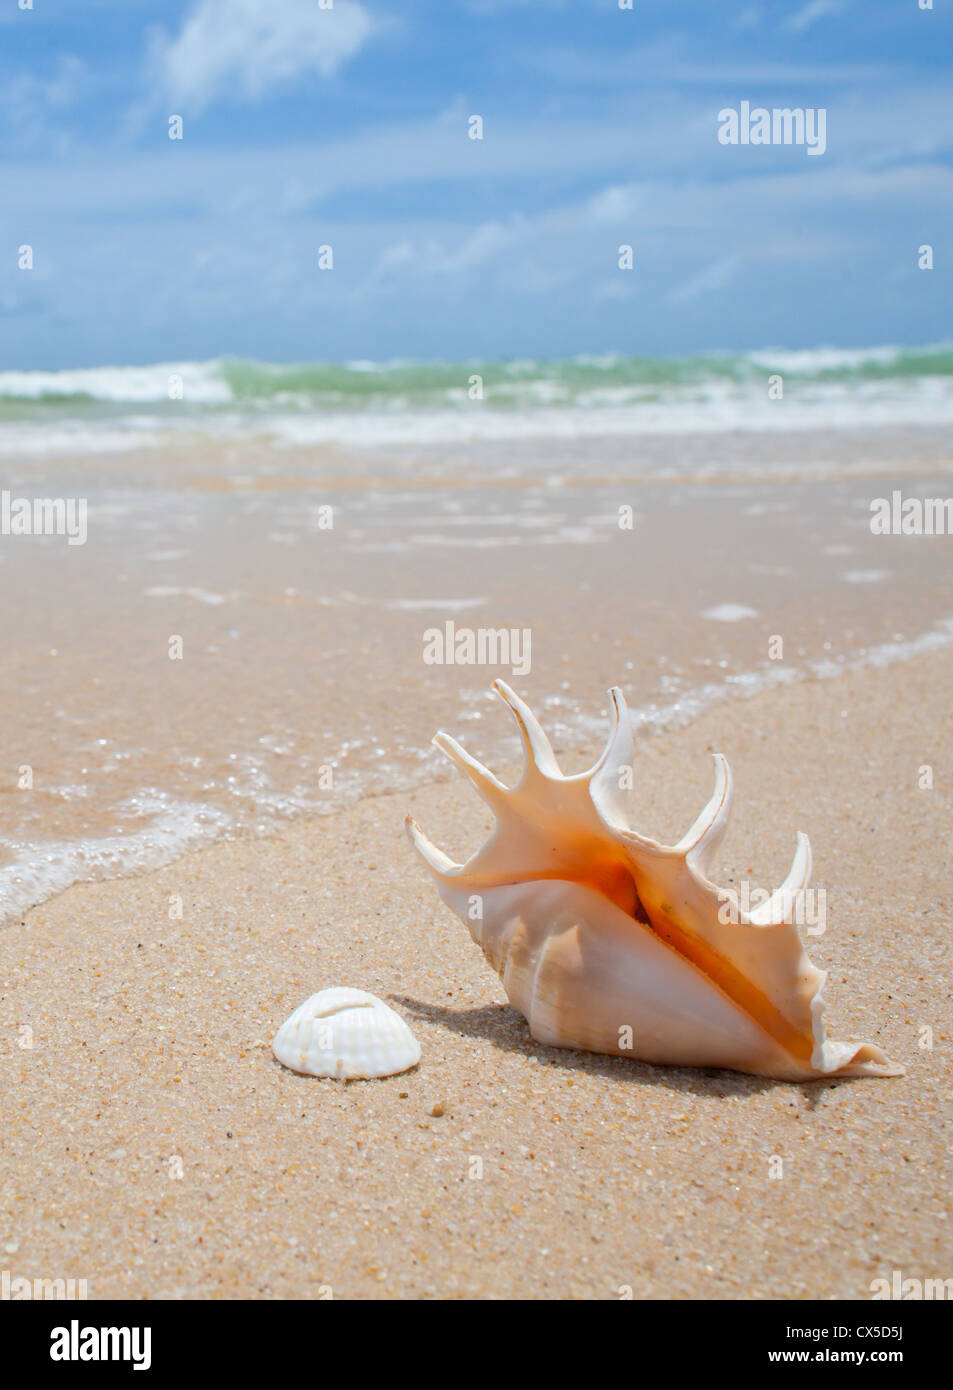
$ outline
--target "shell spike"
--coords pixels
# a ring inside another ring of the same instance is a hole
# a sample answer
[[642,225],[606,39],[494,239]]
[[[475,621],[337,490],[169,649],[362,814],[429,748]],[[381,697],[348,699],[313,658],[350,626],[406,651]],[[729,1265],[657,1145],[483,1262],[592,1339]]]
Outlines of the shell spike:
[[753,926],[764,926],[790,924],[794,919],[796,911],[809,882],[812,870],[812,856],[808,837],[799,830],[797,849],[787,878],[768,900],[750,912],[748,919]]
[[609,688],[608,693],[612,707],[610,719],[614,716],[613,729],[619,724],[624,722],[627,718],[628,714],[627,704],[621,687],[615,686]]
[[458,873],[462,866],[456,863],[426,837],[412,816],[407,814],[404,822],[409,838],[417,851],[435,874],[439,876]]
[[631,724],[625,699],[621,687],[615,686],[608,690],[610,706],[609,711],[609,732],[605,748],[592,769],[589,775],[593,776],[608,766],[614,774],[623,763],[630,762],[634,751],[632,739]]
[[507,788],[482,764],[476,759],[453,737],[441,731],[433,737],[432,743],[466,773],[481,796],[493,807],[497,807],[500,803],[501,798],[507,796]]
[[609,716],[610,728],[605,748],[590,772],[581,776],[590,780],[592,798],[599,810],[611,824],[620,829],[628,828],[626,813],[628,801],[625,789],[631,789],[634,772],[634,746],[631,722],[622,689],[616,686],[608,691],[610,703]]
[[727,760],[720,754],[714,754],[715,772],[715,786],[710,800],[690,828],[675,847],[676,851],[683,854],[693,869],[704,874],[711,863],[714,852],[722,840],[727,829],[733,794],[733,780]]
[[546,777],[560,778],[560,770],[548,738],[528,706],[504,681],[498,679],[493,682],[492,689],[508,706],[516,719],[524,746],[526,761],[524,777],[536,771]]

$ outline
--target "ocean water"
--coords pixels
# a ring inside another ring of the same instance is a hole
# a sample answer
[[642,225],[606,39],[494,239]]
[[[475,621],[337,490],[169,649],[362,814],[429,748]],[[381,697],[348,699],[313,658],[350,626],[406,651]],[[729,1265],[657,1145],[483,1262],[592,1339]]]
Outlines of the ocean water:
[[[614,357],[554,362],[284,366],[233,361],[0,375],[0,485],[22,496],[82,497],[88,505],[88,542],[71,548],[61,536],[0,536],[1,708],[5,756],[0,788],[0,923],[82,880],[139,872],[224,835],[267,834],[293,817],[325,815],[368,795],[401,790],[449,774],[429,739],[444,727],[496,768],[512,764],[517,743],[488,686],[500,675],[530,698],[560,751],[578,766],[603,738],[607,687],[621,684],[641,737],[771,687],[912,657],[953,643],[952,537],[873,536],[869,503],[897,487],[919,497],[953,496],[953,348],[918,349],[778,351],[677,361]],[[429,663],[424,651],[448,627],[529,634],[528,663]],[[768,398],[768,377],[782,375],[783,399]],[[783,660],[769,657],[769,637],[784,636]],[[169,400],[169,377],[182,379],[182,400]],[[472,376],[482,377],[483,400],[467,394]]]
[[[953,345],[941,344],[919,348],[819,349],[804,351],[774,350],[684,358],[646,358],[613,354],[558,360],[283,364],[227,359],[127,367],[0,373],[0,457],[113,452],[255,438],[272,446],[335,446],[366,451],[389,446],[458,444],[465,441],[728,432],[742,430],[791,431],[910,425],[953,426]],[[768,394],[772,378],[780,377],[782,398]]]

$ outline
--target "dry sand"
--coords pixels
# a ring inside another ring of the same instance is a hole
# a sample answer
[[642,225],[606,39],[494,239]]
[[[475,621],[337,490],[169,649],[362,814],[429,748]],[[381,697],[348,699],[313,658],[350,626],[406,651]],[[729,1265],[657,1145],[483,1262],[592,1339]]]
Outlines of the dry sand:
[[[736,815],[715,876],[771,884],[784,875],[799,828],[812,836],[816,884],[827,889],[827,932],[809,946],[828,978],[828,1033],[876,1041],[909,1068],[904,1079],[788,1085],[727,1072],[662,1068],[538,1046],[463,927],[440,903],[401,832],[407,806],[432,837],[458,856],[476,846],[489,821],[462,777],[289,828],[271,839],[224,842],[139,878],[75,887],[0,933],[0,1265],[13,1275],[86,1278],[90,1297],[348,1297],[617,1298],[627,1285],[636,1297],[866,1298],[877,1275],[953,1276],[950,1204],[950,881],[953,654],[940,652],[888,668],[803,684],[716,708],[690,726],[639,743],[640,829],[663,836],[681,833],[709,794],[711,747],[727,753],[737,778]],[[418,1070],[386,1081],[344,1084],[293,1075],[270,1056],[275,1028],[311,992],[336,982],[368,989],[391,1001],[412,1024],[424,1051]],[[918,788],[918,768],[933,766],[934,790]],[[184,898],[183,921],[168,917],[174,895]],[[771,1178],[771,1157],[783,1158],[783,1177]]]

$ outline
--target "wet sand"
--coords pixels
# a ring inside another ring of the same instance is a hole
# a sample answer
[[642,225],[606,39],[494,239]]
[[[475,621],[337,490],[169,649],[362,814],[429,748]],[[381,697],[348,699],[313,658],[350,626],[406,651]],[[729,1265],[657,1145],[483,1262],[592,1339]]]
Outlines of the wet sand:
[[[405,793],[370,797],[337,815],[304,819],[267,838],[223,841],[142,876],[76,886],[0,931],[0,1043],[4,1115],[0,1135],[0,1265],[18,1276],[86,1278],[90,1297],[581,1298],[868,1298],[873,1278],[953,1276],[950,1204],[950,881],[953,653],[943,650],[896,664],[797,684],[709,709],[688,726],[641,738],[638,748],[639,829],[663,838],[681,834],[709,795],[711,749],[727,754],[736,776],[736,814],[713,877],[781,881],[800,828],[812,837],[816,884],[827,889],[827,933],[809,943],[813,959],[828,971],[828,1035],[876,1041],[909,1069],[902,1079],[783,1084],[727,1072],[670,1069],[548,1048],[535,1043],[463,927],[440,903],[401,832],[406,808],[435,840],[458,857],[475,847],[489,825],[484,807],[456,774]],[[309,993],[335,983],[368,989],[391,1001],[413,1027],[424,1052],[418,1069],[401,1077],[348,1085],[293,1075],[270,1056],[274,1030]],[[597,709],[604,677],[577,655],[571,677]],[[493,748],[488,716],[468,744],[479,755]],[[922,766],[933,767],[933,790],[917,786]],[[183,920],[168,916],[180,896]]]
[[[476,734],[491,721],[486,689],[496,674],[512,680],[551,721],[564,744],[580,752],[591,743],[604,689],[619,682],[633,709],[666,719],[676,704],[686,717],[714,696],[825,664],[850,663],[875,648],[953,632],[948,536],[872,536],[869,500],[901,485],[907,492],[943,497],[953,490],[950,458],[938,459],[934,435],[913,436],[904,450],[886,430],[882,441],[866,436],[753,436],[553,442],[450,451],[439,465],[436,456],[345,459],[327,452],[225,450],[93,461],[54,460],[12,485],[27,492],[89,499],[88,544],[72,548],[60,537],[0,537],[0,626],[4,641],[0,707],[11,774],[0,782],[0,923],[80,877],[121,873],[233,831],[267,832],[291,818],[335,812],[363,796],[410,788],[438,775],[428,738],[438,723]],[[495,666],[427,664],[428,635],[449,625],[516,635],[509,659]],[[770,659],[769,642],[784,639],[783,662]],[[712,475],[662,476],[705,465]],[[514,746],[503,724],[497,752]],[[32,787],[18,785],[22,767],[30,769]]]

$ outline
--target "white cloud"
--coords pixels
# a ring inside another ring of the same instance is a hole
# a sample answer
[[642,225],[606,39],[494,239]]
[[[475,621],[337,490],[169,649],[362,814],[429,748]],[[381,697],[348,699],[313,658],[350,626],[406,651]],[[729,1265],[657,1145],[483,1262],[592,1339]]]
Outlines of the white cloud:
[[756,5],[750,5],[739,15],[733,27],[739,29],[754,28],[759,26],[762,20],[763,16],[760,6]]
[[533,5],[538,8],[541,4],[550,8],[566,9],[567,0],[470,0],[466,7],[471,14],[482,17],[492,17],[509,9]]
[[0,100],[14,116],[18,111],[25,123],[33,120],[38,112],[65,109],[77,99],[88,76],[86,64],[77,56],[70,54],[59,55],[55,69],[45,77],[24,71],[10,77],[0,87]]
[[721,290],[731,283],[744,263],[742,257],[733,255],[716,261],[702,270],[676,289],[670,296],[672,303],[687,303],[703,295]]
[[507,229],[497,222],[483,223],[458,246],[447,248],[438,259],[436,267],[441,273],[456,272],[478,265],[512,243],[514,236],[519,234],[520,219],[516,219],[515,229]]
[[469,234],[455,242],[449,238],[443,241],[430,237],[417,242],[405,239],[387,246],[382,250],[368,283],[375,286],[392,275],[402,277],[407,274],[422,278],[466,272],[511,247],[525,229],[525,220],[517,216],[508,228],[496,221],[480,224]]
[[589,208],[595,221],[613,223],[632,216],[636,209],[631,186],[613,185],[601,190],[590,199]]
[[637,290],[629,280],[624,280],[621,276],[614,279],[602,282],[596,286],[593,295],[595,302],[601,304],[606,304],[614,302],[625,302],[635,297]]
[[14,134],[21,149],[42,150],[44,154],[63,155],[72,143],[72,135],[67,125],[57,125],[57,119],[77,102],[91,87],[91,75],[85,63],[74,54],[61,54],[53,67],[45,76],[23,71],[0,77],[0,115]]
[[162,93],[175,106],[196,113],[223,96],[252,100],[313,74],[329,78],[358,51],[375,28],[365,8],[354,0],[336,0],[331,9],[321,8],[315,0],[216,0],[197,0],[175,39],[160,35],[153,52],[153,63]]
[[[553,46],[539,50],[534,59],[535,68],[562,82],[598,86],[611,85],[667,87],[679,84],[689,86],[716,86],[728,83],[862,82],[897,77],[896,69],[882,62],[872,63],[736,59],[729,57],[722,60],[694,57],[683,37],[666,36],[636,48],[620,47],[613,52],[591,53],[570,48]],[[819,10],[799,25],[800,14],[794,16],[783,26],[790,30],[805,28],[821,15]],[[825,12],[836,0],[814,0]],[[816,5],[809,4],[801,15],[814,9]]]
[[802,32],[810,27],[819,20],[840,13],[844,7],[843,0],[810,0],[806,5],[785,21],[783,27],[794,32]]

